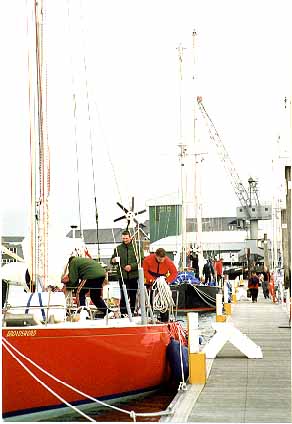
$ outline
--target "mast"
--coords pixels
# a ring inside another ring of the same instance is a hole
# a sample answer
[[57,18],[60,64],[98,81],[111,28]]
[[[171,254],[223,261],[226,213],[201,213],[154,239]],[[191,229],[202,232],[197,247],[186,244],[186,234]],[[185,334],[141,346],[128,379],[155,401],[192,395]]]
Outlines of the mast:
[[28,23],[28,32],[30,40],[30,45],[28,54],[29,80],[29,101],[30,123],[30,146],[31,168],[31,262],[30,270],[32,282],[35,286],[37,291],[41,291],[47,286],[48,264],[48,202],[50,187],[50,177],[49,154],[47,127],[47,95],[46,68],[43,53],[43,15],[44,13],[42,0],[35,1],[31,15],[31,22]]
[[203,257],[202,236],[202,212],[201,189],[200,166],[202,159],[202,153],[197,152],[197,146],[198,142],[197,133],[197,127],[196,123],[197,119],[197,90],[196,57],[196,41],[197,33],[193,29],[192,38],[193,71],[192,79],[193,85],[193,138],[195,154],[194,175],[194,203],[195,215],[197,224],[195,246],[195,250],[198,256],[199,274],[201,277],[204,261]]
[[183,58],[183,53],[184,49],[180,43],[177,49],[178,50],[179,70],[180,89],[179,98],[179,144],[178,146],[180,150],[179,154],[180,164],[181,190],[181,232],[182,235],[181,240],[181,255],[180,260],[181,268],[183,271],[186,267],[186,257],[187,251],[186,246],[187,242],[186,227],[186,166],[187,147],[184,141],[184,137],[182,119],[182,94],[183,72],[182,68]]

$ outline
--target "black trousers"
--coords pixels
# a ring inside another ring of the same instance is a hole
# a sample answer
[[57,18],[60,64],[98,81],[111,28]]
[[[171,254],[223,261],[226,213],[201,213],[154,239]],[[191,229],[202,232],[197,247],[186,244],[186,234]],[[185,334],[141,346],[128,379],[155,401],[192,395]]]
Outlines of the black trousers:
[[101,296],[102,296],[102,285],[104,281],[105,277],[101,277],[95,279],[87,280],[81,289],[79,293],[79,306],[86,306],[86,294],[89,290],[90,298],[91,300],[96,307],[102,312],[104,316],[106,315],[107,307],[104,301]]
[[267,281],[266,281],[262,282],[262,284],[263,294],[265,298],[269,298],[269,282]]
[[250,288],[251,296],[253,302],[255,301],[256,303],[258,296],[258,288]]
[[[134,279],[126,279],[125,278],[124,283],[126,287],[130,305],[131,312],[133,313],[135,309],[137,291],[138,287],[138,279],[136,278]],[[126,314],[127,312],[125,299],[124,294],[122,287],[122,283],[123,283],[122,279],[119,279],[119,282],[121,293],[120,310],[121,314]]]
[[205,274],[205,281],[204,279],[205,285],[209,280],[211,283],[211,274]]

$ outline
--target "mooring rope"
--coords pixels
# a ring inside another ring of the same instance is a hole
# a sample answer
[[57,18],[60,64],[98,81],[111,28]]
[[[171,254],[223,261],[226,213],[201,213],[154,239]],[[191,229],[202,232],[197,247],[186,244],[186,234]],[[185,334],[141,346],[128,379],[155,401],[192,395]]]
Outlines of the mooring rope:
[[74,410],[74,411],[90,421],[95,422],[93,419],[85,414],[77,408],[68,402],[62,397],[60,396],[45,383],[38,378],[20,359],[16,357],[14,353],[10,350],[8,346],[6,346],[6,343],[22,357],[30,362],[40,370],[49,376],[50,376],[55,380],[63,384],[68,385],[59,380],[52,376],[32,361],[28,358],[23,355],[8,342],[3,337],[2,340],[3,346],[7,351],[32,377],[34,379],[39,383],[54,396],[58,399],[63,403]]
[[211,301],[213,300],[212,296],[208,295],[207,293],[203,293],[199,288],[194,285],[191,286],[196,290],[196,291],[199,297],[206,303],[207,303],[208,306],[213,307],[214,307],[214,303],[209,303],[207,299],[209,299]]
[[9,348],[9,347],[16,352],[21,357],[29,362],[35,367],[52,379],[61,384],[67,387],[73,391],[98,404],[115,410],[119,412],[127,414],[135,421],[137,416],[150,417],[168,415],[173,415],[173,411],[170,407],[164,411],[155,412],[149,413],[137,413],[134,411],[129,411],[118,407],[113,405],[110,405],[95,398],[77,389],[65,382],[59,379],[48,372],[41,367],[29,358],[23,354],[10,343],[3,337],[2,338],[3,346],[18,363],[37,381],[51,393],[56,397],[62,402],[71,408],[76,412],[83,416],[92,422],[96,422],[95,420],[85,414],[76,407],[72,405],[50,388],[47,384],[43,382],[18,358],[15,355]]

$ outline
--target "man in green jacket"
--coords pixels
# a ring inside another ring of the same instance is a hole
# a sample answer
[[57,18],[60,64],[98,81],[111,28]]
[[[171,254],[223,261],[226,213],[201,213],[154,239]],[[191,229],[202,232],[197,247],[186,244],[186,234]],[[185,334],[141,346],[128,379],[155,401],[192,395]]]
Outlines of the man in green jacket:
[[117,265],[117,268],[119,276],[119,282],[121,290],[121,295],[120,310],[122,314],[127,313],[124,295],[122,288],[123,281],[126,286],[130,304],[131,311],[133,313],[135,309],[136,297],[138,286],[138,264],[143,261],[144,257],[143,250],[138,247],[138,242],[136,245],[133,241],[129,231],[126,230],[122,232],[122,243],[116,247],[112,256],[111,260],[111,264]]
[[69,273],[67,278],[65,277],[62,281],[68,286],[77,288],[76,298],[78,306],[86,306],[86,294],[89,290],[91,301],[102,313],[104,317],[106,315],[107,307],[102,297],[102,289],[106,274],[104,269],[101,264],[91,258],[75,257],[70,257],[69,262]]

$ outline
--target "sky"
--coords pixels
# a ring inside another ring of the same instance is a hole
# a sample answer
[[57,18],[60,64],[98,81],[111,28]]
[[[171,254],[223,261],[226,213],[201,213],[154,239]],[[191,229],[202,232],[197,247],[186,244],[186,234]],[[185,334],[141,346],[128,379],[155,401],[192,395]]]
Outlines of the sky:
[[[135,196],[135,209],[139,210],[170,193],[180,193],[179,143],[188,145],[190,169],[194,163],[194,153],[203,153],[200,167],[203,216],[235,216],[239,203],[215,148],[197,110],[193,110],[194,99],[200,94],[244,185],[250,176],[258,179],[260,201],[270,201],[279,187],[279,176],[283,175],[283,164],[290,156],[290,135],[289,106],[292,90],[292,38],[288,0],[266,1],[235,0],[231,1],[97,0],[45,0],[44,53],[47,71],[48,109],[47,124],[51,158],[50,222],[66,233],[72,224],[79,225],[78,178],[80,190],[81,223],[83,228],[95,228],[95,195],[97,200],[100,228],[123,225],[112,221],[123,214],[116,201],[130,207],[130,197]],[[3,2],[1,9],[1,35],[4,41],[1,72],[1,145],[2,235],[24,235],[28,232],[30,160],[29,156],[28,57],[27,17],[32,1],[18,0],[16,9],[13,2]],[[194,111],[196,118],[196,140],[192,132]],[[183,47],[183,62],[179,61],[178,46]],[[195,50],[192,45],[193,29],[197,33]],[[78,174],[76,162],[76,148],[78,153]],[[74,95],[76,100],[76,112],[74,117]],[[286,95],[288,107],[283,108]]]

